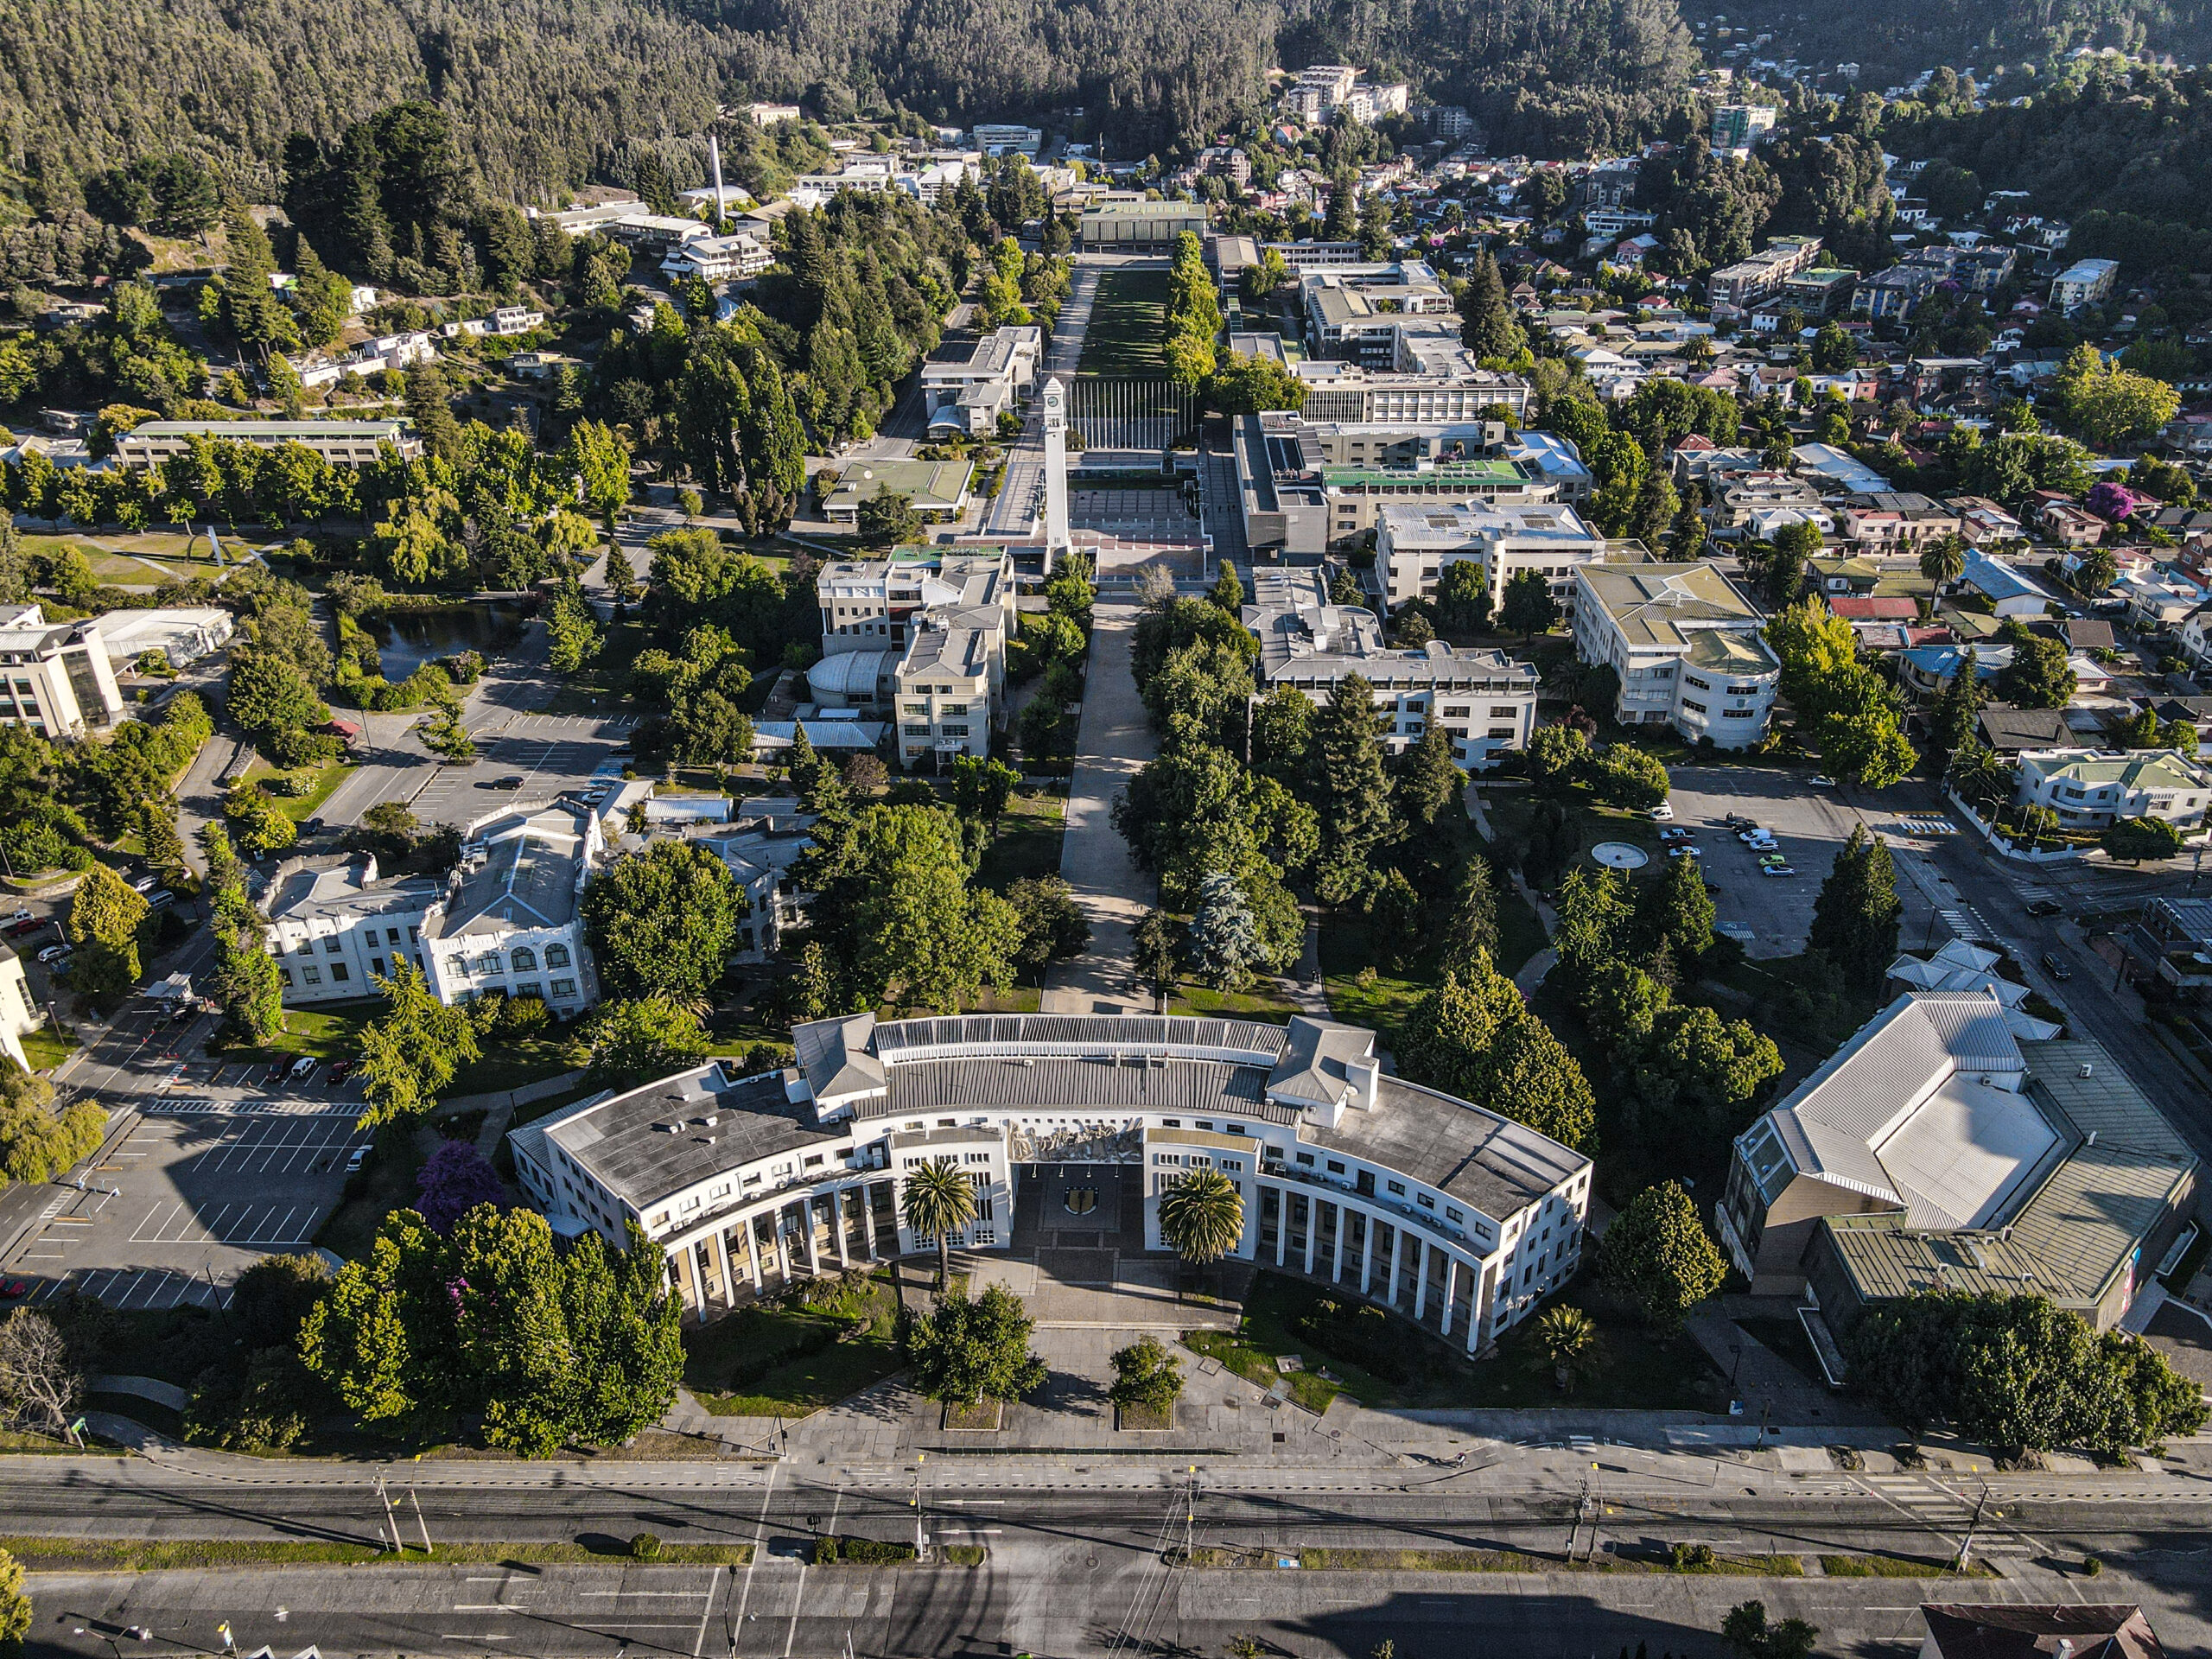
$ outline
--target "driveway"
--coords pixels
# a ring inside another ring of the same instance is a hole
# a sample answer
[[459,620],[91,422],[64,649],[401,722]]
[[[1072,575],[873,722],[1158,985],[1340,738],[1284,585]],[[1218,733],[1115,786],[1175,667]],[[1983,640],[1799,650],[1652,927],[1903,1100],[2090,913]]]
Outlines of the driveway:
[[1156,881],[1135,866],[1127,844],[1111,822],[1111,802],[1156,751],[1156,744],[1132,677],[1129,655],[1139,609],[1134,600],[1101,594],[1095,607],[1090,656],[1066,816],[1061,871],[1092,929],[1090,944],[1081,956],[1052,969],[1040,1003],[1045,1012],[1082,1014],[1150,1012],[1150,998],[1133,988],[1133,930],[1157,894]]

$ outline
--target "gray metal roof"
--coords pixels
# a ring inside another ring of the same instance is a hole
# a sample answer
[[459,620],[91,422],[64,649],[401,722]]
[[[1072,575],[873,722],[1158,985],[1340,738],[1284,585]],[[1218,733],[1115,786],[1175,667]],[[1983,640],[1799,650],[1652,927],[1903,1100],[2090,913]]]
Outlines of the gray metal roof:
[[788,1102],[779,1073],[728,1082],[718,1065],[710,1065],[575,1111],[542,1128],[543,1141],[582,1162],[610,1191],[640,1211],[709,1177],[764,1156],[845,1140],[842,1128],[814,1128],[810,1105]]

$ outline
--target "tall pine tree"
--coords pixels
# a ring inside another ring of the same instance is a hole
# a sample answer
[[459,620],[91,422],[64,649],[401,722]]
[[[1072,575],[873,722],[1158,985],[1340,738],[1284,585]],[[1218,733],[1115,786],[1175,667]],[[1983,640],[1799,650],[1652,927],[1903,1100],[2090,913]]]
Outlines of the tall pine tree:
[[1834,965],[1849,988],[1863,996],[1876,994],[1897,950],[1902,905],[1896,892],[1894,864],[1886,845],[1856,825],[1817,897],[1808,945],[1808,950],[1818,951]]
[[1512,316],[1498,264],[1494,256],[1486,250],[1480,254],[1459,300],[1463,344],[1479,359],[1510,358],[1518,354],[1526,345],[1525,334]]
[[1395,838],[1400,828],[1394,815],[1380,735],[1381,723],[1369,681],[1354,673],[1339,680],[1315,715],[1313,734],[1311,790],[1319,820],[1321,850],[1317,874],[1320,895],[1330,903],[1341,904],[1363,892],[1373,878],[1372,855]]

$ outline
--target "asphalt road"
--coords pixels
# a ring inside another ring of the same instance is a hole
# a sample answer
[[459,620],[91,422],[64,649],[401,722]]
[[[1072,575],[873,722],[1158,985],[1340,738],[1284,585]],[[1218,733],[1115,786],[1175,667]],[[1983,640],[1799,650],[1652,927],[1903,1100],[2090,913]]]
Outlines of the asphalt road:
[[[2171,1652],[2201,1643],[2209,1489],[2154,1481],[2170,1497],[1994,1505],[1984,1535],[2004,1576],[1985,1581],[1701,1579],[1556,1571],[1507,1574],[1170,1570],[1161,1552],[1182,1543],[1245,1548],[1256,1567],[1300,1547],[1564,1549],[1576,1528],[1577,1493],[1529,1490],[1509,1457],[1490,1469],[1385,1474],[1388,1489],[1357,1490],[1351,1473],[1287,1468],[1271,1477],[1293,1491],[1223,1492],[1203,1473],[1193,1499],[1181,1469],[1112,1470],[1070,1464],[1062,1483],[990,1482],[992,1459],[945,1471],[963,1485],[924,1492],[923,1526],[931,1544],[982,1544],[987,1565],[882,1570],[808,1566],[810,1541],[823,1531],[911,1541],[916,1528],[910,1471],[752,1467],[725,1471],[486,1469],[475,1483],[421,1486],[423,1517],[433,1541],[578,1538],[607,1548],[643,1529],[671,1542],[752,1544],[749,1566],[535,1569],[514,1565],[40,1576],[31,1653],[109,1654],[108,1637],[156,1653],[216,1650],[215,1621],[230,1620],[242,1653],[266,1642],[289,1654],[312,1643],[325,1652],[760,1655],[1220,1653],[1233,1634],[1258,1633],[1278,1654],[1366,1656],[1384,1638],[1407,1654],[1592,1655],[1637,1641],[1705,1653],[1728,1605],[1753,1594],[1822,1627],[1824,1652],[1910,1652],[1923,1599],[2080,1599],[2049,1565],[2093,1547],[2113,1566],[2097,1598],[2148,1602]],[[1663,1493],[1637,1453],[1602,1448],[1598,1521],[1608,1544],[1657,1549],[1681,1539],[1739,1551],[1810,1553],[1862,1548],[1928,1558],[1948,1553],[1957,1537],[1840,1475],[1792,1490],[1760,1478],[1746,1491],[1725,1462],[1675,1458],[1674,1491]],[[187,1480],[133,1463],[104,1474],[73,1461],[52,1480],[2,1473],[12,1529],[33,1534],[372,1539],[382,1517],[365,1471],[302,1471],[268,1484]],[[403,1471],[394,1485],[405,1535],[416,1534]],[[1709,1484],[1682,1484],[1701,1465]]]

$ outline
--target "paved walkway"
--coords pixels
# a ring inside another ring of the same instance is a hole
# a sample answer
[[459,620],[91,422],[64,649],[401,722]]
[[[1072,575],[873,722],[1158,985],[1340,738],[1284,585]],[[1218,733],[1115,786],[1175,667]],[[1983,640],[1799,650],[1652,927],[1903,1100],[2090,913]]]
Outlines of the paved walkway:
[[1111,819],[1112,802],[1158,748],[1131,674],[1130,653],[1139,608],[1134,600],[1101,594],[1094,608],[1091,649],[1067,808],[1061,870],[1091,927],[1091,942],[1081,956],[1052,968],[1040,1002],[1044,1013],[1083,1014],[1149,1013],[1151,998],[1135,984],[1133,931],[1158,892],[1154,879],[1139,869]]

